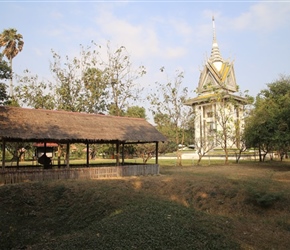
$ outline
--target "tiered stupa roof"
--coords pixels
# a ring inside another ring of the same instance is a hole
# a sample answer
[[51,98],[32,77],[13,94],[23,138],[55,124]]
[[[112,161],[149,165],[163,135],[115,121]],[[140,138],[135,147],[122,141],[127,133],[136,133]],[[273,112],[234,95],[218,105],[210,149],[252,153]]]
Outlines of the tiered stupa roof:
[[211,54],[205,64],[200,76],[197,90],[198,96],[189,100],[186,104],[189,105],[194,104],[192,103],[208,102],[208,99],[214,98],[218,92],[224,92],[226,97],[232,96],[236,99],[242,99],[235,96],[234,97],[234,93],[238,91],[238,87],[236,81],[234,69],[233,62],[228,61],[223,59],[220,52],[216,37],[215,20],[213,16],[212,20],[213,30],[213,38]]

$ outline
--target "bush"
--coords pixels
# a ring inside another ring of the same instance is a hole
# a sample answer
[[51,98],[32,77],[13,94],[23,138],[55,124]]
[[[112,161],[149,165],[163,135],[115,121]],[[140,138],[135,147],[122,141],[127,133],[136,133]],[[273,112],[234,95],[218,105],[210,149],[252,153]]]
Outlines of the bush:
[[265,191],[260,192],[252,189],[248,191],[248,197],[247,201],[253,204],[262,208],[268,208],[272,206],[275,202],[280,200],[282,197],[281,193],[272,193]]

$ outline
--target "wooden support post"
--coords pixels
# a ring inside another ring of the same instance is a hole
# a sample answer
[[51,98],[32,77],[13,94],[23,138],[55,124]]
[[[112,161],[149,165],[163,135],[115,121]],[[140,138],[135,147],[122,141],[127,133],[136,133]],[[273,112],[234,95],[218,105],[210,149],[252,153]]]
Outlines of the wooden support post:
[[5,139],[2,139],[2,168],[4,171],[5,167],[5,150],[6,144],[5,146],[6,142]]
[[156,142],[155,153],[155,164],[158,164],[158,142]]
[[87,152],[86,157],[86,166],[89,167],[89,143],[87,143],[86,152]]
[[119,145],[120,147],[119,140],[116,144],[116,165],[119,166]]
[[66,152],[66,167],[69,168],[69,164],[70,154],[70,145],[71,144],[67,143]]
[[60,168],[61,160],[61,155],[62,151],[61,153],[62,149],[61,146],[58,142],[58,160],[57,158],[58,162],[58,168]]
[[124,141],[122,144],[122,165],[124,165]]

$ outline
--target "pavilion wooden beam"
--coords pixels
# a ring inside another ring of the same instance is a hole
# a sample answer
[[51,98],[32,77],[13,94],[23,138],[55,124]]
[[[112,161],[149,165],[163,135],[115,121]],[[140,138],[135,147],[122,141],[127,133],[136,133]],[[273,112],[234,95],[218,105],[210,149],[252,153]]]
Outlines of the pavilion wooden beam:
[[89,143],[87,143],[86,146],[86,166],[89,167]]
[[67,143],[66,152],[66,167],[69,168],[69,164],[70,154],[70,143]]
[[5,167],[5,150],[6,144],[5,146],[6,142],[4,138],[2,138],[2,168],[4,171]]
[[120,145],[119,140],[116,144],[116,165],[119,166],[120,164],[119,155]]
[[58,164],[58,168],[60,168],[61,162],[61,152],[62,150],[61,145],[62,144],[58,143],[58,146],[57,157],[58,155],[57,160]]
[[155,151],[155,164],[158,164],[158,142],[156,142]]
[[124,165],[124,160],[125,156],[124,151],[124,142],[122,142],[122,165]]

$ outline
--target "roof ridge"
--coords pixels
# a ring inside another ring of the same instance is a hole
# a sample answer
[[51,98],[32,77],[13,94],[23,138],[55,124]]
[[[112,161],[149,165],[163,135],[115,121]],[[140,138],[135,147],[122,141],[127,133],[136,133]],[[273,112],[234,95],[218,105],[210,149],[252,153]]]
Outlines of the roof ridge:
[[94,113],[78,112],[74,111],[58,110],[46,109],[40,108],[36,109],[36,108],[23,107],[7,106],[1,105],[0,108],[2,107],[7,109],[19,109],[32,110],[32,111],[36,110],[41,112],[45,112],[62,113],[72,113],[75,115],[84,115],[99,116],[109,118],[115,118],[124,119],[124,118],[128,119],[147,120],[144,118],[135,117],[123,116],[105,115],[105,114]]

